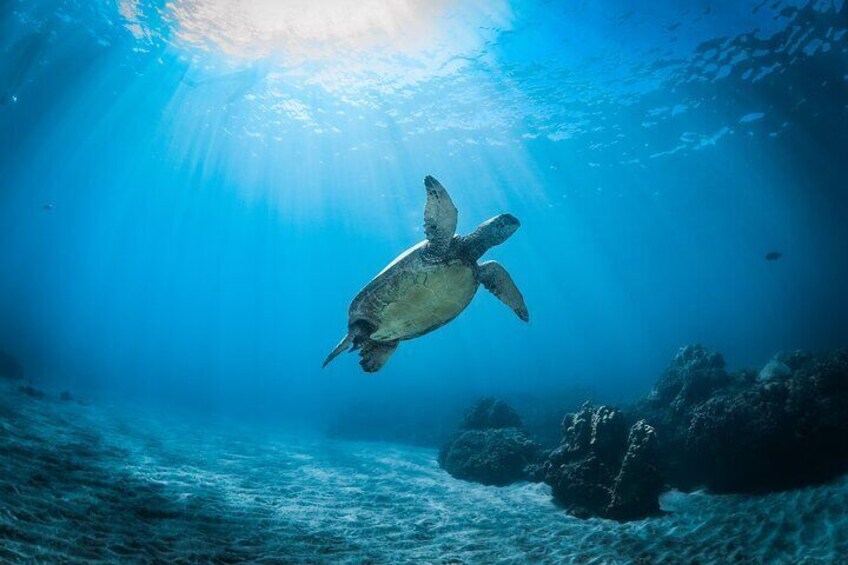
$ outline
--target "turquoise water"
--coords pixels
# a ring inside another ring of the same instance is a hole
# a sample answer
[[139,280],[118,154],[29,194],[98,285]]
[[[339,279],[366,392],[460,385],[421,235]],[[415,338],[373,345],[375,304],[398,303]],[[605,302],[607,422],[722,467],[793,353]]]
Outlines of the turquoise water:
[[[436,468],[433,449],[454,427],[462,409],[481,394],[508,397],[526,417],[541,403],[576,406],[585,398],[624,403],[646,393],[679,346],[697,341],[723,353],[731,368],[763,366],[778,350],[839,348],[848,342],[848,221],[848,10],[842,0],[595,2],[400,0],[377,2],[234,0],[2,1],[0,15],[0,349],[19,358],[33,384],[54,396],[64,389],[97,407],[115,402],[141,409],[140,426],[150,438],[160,433],[156,415],[273,428],[273,439],[253,438],[261,460],[311,458],[278,477],[270,470],[249,487],[222,487],[250,472],[242,461],[229,470],[191,460],[191,437],[174,431],[171,462],[151,462],[165,474],[193,465],[191,482],[213,481],[214,497],[259,497],[257,505],[213,507],[223,520],[276,520],[279,504],[339,513],[338,499],[370,488],[372,475],[391,476],[378,489],[423,488],[402,519],[392,493],[383,502],[352,497],[343,508],[363,511],[350,528],[290,518],[303,535],[331,534],[341,555],[355,562],[446,558],[490,560],[489,538],[467,539],[460,532],[476,523],[508,545],[509,559],[582,555],[623,560],[680,550],[650,546],[650,538],[667,527],[672,539],[693,534],[699,510],[720,521],[758,503],[687,495],[682,513],[618,532],[602,522],[587,526],[556,513],[539,484],[500,490],[452,482]],[[366,376],[352,354],[321,370],[321,362],[346,331],[348,305],[357,292],[394,257],[423,239],[424,175],[438,177],[459,209],[458,233],[468,234],[482,221],[506,211],[522,221],[515,235],[485,256],[505,265],[526,299],[532,321],[525,325],[484,289],[450,325],[401,345],[381,372]],[[394,538],[389,548],[373,548],[350,532],[419,520],[443,520],[428,540]],[[845,541],[821,533],[825,518],[813,518],[792,552],[844,550]],[[314,489],[314,482],[294,486],[308,467],[324,474],[327,488],[311,499],[282,503],[275,488]],[[774,495],[762,508],[842,496],[839,485],[803,494]],[[690,551],[723,560],[733,551],[705,539]],[[87,427],[112,442],[137,442],[95,419]],[[166,453],[134,443],[137,469]],[[766,538],[755,538],[741,555],[765,555]],[[347,444],[338,439],[390,439],[398,444]],[[716,530],[744,538],[745,520]],[[230,446],[216,443],[204,457],[216,461]],[[498,522],[486,522],[486,508],[503,508]],[[520,516],[508,508],[515,499],[532,509]],[[342,483],[332,481],[350,471],[358,478]],[[322,560],[299,552],[294,561]]]

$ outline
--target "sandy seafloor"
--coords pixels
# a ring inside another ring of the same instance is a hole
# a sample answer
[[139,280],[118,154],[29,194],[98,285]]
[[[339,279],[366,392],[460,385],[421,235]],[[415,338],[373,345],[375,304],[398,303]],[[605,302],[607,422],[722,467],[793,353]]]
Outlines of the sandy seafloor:
[[499,489],[453,480],[436,465],[436,450],[398,445],[301,438],[264,428],[205,423],[124,409],[30,398],[0,383],[0,563],[662,563],[848,563],[848,479],[820,487],[760,497],[671,494],[663,499],[669,513],[659,518],[623,524],[602,520],[577,520],[554,507],[545,485],[521,484]]

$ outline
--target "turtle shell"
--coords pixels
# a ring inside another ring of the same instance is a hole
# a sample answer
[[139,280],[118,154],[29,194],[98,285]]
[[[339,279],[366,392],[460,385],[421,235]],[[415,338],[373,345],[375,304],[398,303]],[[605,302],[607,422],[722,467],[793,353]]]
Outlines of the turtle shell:
[[479,286],[476,264],[460,257],[450,257],[434,260],[426,254],[427,245],[426,241],[406,251],[391,263],[356,296],[350,307],[350,325],[366,320],[374,329],[369,338],[380,341],[404,340],[420,336],[436,329],[458,316],[472,300]]

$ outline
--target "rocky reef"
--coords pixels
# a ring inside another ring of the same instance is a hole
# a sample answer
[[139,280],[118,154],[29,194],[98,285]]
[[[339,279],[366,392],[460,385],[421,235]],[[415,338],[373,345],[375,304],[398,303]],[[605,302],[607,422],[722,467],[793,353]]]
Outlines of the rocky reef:
[[778,354],[760,370],[727,371],[723,356],[697,344],[681,348],[649,394],[634,404],[621,409],[585,403],[578,411],[566,415],[562,423],[560,445],[545,455],[525,433],[520,416],[506,402],[490,399],[481,400],[467,413],[459,431],[440,451],[438,463],[454,477],[491,485],[502,485],[521,480],[542,481],[550,485],[554,500],[575,516],[633,520],[660,513],[658,497],[667,487],[687,491],[703,488],[716,493],[764,493],[823,483],[848,471],[848,349],[822,354],[795,352]]
[[799,352],[778,354],[760,371],[726,372],[720,355],[712,353],[701,345],[682,348],[650,394],[633,408],[632,417],[646,418],[656,426],[662,441],[660,450],[664,471],[673,485],[684,490],[702,486],[715,493],[749,493],[774,491],[824,482],[848,471],[848,351],[843,350],[821,355]]
[[540,477],[551,486],[554,499],[573,515],[580,517],[598,516],[622,520],[636,519],[660,513],[658,499],[664,485],[658,469],[657,435],[654,429],[642,419],[629,427],[621,410],[604,406],[595,407],[586,402],[577,413],[567,415],[563,421],[561,445],[550,453],[540,470]]
[[443,446],[439,453],[439,464],[454,477],[489,485],[501,486],[529,478],[532,468],[539,455],[539,446],[527,437],[520,417],[509,405],[498,400],[487,398],[477,402],[465,416],[458,433]]
[[659,513],[658,497],[665,486],[658,468],[657,434],[652,427],[642,420],[630,425],[622,411],[605,406],[596,407],[587,402],[577,412],[566,415],[561,426],[561,442],[557,448],[547,453],[526,436],[520,417],[514,409],[504,402],[488,398],[480,401],[469,410],[462,423],[460,432],[442,447],[439,456],[439,464],[454,477],[490,485],[501,486],[522,480],[545,482],[551,486],[554,500],[572,514],[581,517],[599,516],[620,520],[632,520]]

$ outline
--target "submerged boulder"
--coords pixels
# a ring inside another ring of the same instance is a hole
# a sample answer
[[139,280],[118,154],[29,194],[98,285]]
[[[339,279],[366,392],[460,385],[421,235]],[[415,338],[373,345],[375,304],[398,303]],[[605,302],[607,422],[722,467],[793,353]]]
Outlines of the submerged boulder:
[[23,380],[25,376],[23,367],[17,359],[13,356],[4,352],[0,351],[0,378],[4,378],[12,380]]
[[770,381],[781,380],[791,376],[792,372],[788,365],[783,362],[779,358],[775,357],[766,364],[758,373],[757,380],[761,382]]
[[487,398],[480,401],[466,414],[459,432],[442,447],[439,454],[439,465],[454,477],[489,485],[501,486],[531,478],[533,462],[537,461],[539,446],[527,437],[518,414],[508,405],[501,401]]
[[29,385],[17,387],[19,392],[28,396],[32,398],[39,399],[45,398],[45,394],[44,392]]
[[468,430],[458,435],[455,439],[444,446],[439,455],[439,464],[455,478],[477,482],[488,485],[502,486],[527,478],[527,467],[536,457],[537,447],[522,431],[516,428],[501,428],[484,430]]
[[513,408],[503,401],[491,398],[484,398],[477,402],[466,414],[461,425],[461,429],[472,430],[478,430],[508,428],[522,428],[523,424],[520,416]]
[[619,410],[604,406],[595,407],[586,402],[578,412],[566,416],[563,422],[563,435],[561,445],[551,452],[542,469],[543,480],[551,486],[554,499],[573,515],[584,518],[594,516],[625,520],[641,518],[659,513],[658,498],[664,484],[657,465],[657,442],[655,429],[642,420],[628,428],[624,414]]

